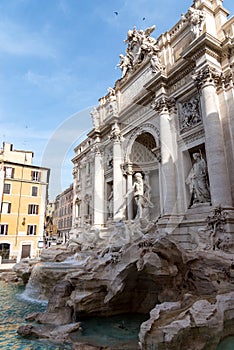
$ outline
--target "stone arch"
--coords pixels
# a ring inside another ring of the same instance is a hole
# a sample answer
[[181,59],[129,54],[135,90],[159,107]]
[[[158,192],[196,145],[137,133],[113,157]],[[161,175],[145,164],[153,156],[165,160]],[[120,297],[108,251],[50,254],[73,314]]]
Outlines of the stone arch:
[[[131,134],[126,146],[125,162],[131,162],[131,156],[133,148],[134,147],[139,149],[142,144],[145,148],[145,153],[149,156],[151,152],[153,156],[153,154],[152,150],[155,149],[159,149],[160,147],[159,135],[160,136],[158,129],[152,124],[150,123],[146,123],[136,128]],[[144,152],[142,148],[142,151],[138,150],[138,152],[142,153],[142,157]],[[137,143],[139,147],[136,146],[136,142]]]
[[126,193],[130,193],[127,202],[127,218],[130,219],[137,218],[137,204],[135,200],[133,200],[134,196],[132,190],[135,180],[134,176],[136,172],[140,172],[142,174],[144,190],[144,196],[150,199],[144,209],[144,216],[147,216],[148,221],[160,215],[160,196],[159,173],[160,150],[159,131],[152,123],[145,123],[134,130],[130,136],[126,146],[125,162],[123,166],[126,171],[127,180]]

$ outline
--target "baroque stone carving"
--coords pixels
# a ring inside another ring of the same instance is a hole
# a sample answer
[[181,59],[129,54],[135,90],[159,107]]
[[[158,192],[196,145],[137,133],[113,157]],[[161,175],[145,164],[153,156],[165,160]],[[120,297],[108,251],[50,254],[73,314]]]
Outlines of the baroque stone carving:
[[189,185],[190,192],[192,196],[192,206],[193,206],[200,203],[205,203],[210,202],[210,193],[208,183],[208,177],[207,166],[205,161],[202,156],[201,151],[200,153],[196,152],[197,153],[193,153],[193,158],[195,161],[189,174],[186,180],[186,184]]
[[117,104],[116,93],[114,89],[110,87],[108,89],[108,94],[109,110],[109,114],[117,115],[118,111]]
[[155,207],[154,206],[150,200],[151,194],[151,188],[147,180],[145,179],[143,180],[142,174],[139,172],[134,175],[133,192],[134,197],[137,207],[137,212],[135,218],[136,219],[142,219],[142,217],[147,218],[149,214],[149,208]]
[[191,30],[196,40],[201,34],[204,26],[205,20],[205,15],[203,11],[190,7],[186,15],[183,15],[182,13],[182,20],[185,22],[189,22],[191,27]]
[[159,56],[159,48],[155,39],[149,35],[155,30],[155,26],[147,28],[144,32],[144,30],[137,30],[135,26],[133,29],[128,31],[127,39],[123,42],[128,45],[126,51],[126,55],[120,54],[120,62],[116,65],[121,68],[122,73],[122,77],[124,77],[128,71],[133,69],[136,65],[141,64],[146,57],[150,57],[150,61],[153,73],[160,71],[164,69],[164,67],[161,63]]
[[120,142],[122,141],[122,137],[119,126],[117,123],[115,123],[112,128],[112,130],[110,136],[110,140],[112,140],[114,142]]
[[174,98],[168,98],[164,96],[159,99],[157,99],[151,104],[151,108],[155,110],[156,112],[161,113],[167,113],[176,107],[176,102]]
[[193,96],[193,97],[186,101],[181,104],[181,119],[180,117],[181,129],[183,131],[185,131],[198,124],[201,122],[201,115],[199,107],[199,100],[198,98]]
[[91,111],[90,113],[92,118],[94,128],[97,129],[100,127],[100,116],[98,111],[96,107],[94,107]]
[[214,68],[207,65],[196,73],[193,77],[194,83],[198,90],[200,90],[204,84],[208,82],[211,83],[215,84],[218,88],[220,86],[221,82],[221,73],[220,73]]

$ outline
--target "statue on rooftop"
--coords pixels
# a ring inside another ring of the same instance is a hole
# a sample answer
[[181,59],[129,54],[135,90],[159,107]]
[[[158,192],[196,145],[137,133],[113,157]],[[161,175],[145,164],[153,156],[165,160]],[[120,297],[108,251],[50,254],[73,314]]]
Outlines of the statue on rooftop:
[[190,7],[186,15],[182,14],[182,20],[186,22],[187,21],[190,23],[191,27],[191,31],[193,32],[195,39],[199,37],[201,35],[205,20],[205,15],[203,11],[193,8],[195,7]]
[[117,66],[121,67],[122,73],[122,77],[126,76],[127,71],[131,70],[136,65],[142,63],[145,57],[151,57],[151,66],[155,71],[161,69],[160,62],[158,55],[159,50],[156,39],[150,36],[155,29],[155,25],[144,30],[137,30],[135,26],[133,29],[128,31],[127,37],[123,42],[128,45],[126,51],[126,55],[119,55],[121,60]]

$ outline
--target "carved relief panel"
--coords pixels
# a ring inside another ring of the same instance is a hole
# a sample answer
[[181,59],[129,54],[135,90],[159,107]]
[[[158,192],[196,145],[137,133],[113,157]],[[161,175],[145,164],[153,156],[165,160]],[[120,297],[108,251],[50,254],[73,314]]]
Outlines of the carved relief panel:
[[196,126],[202,122],[202,118],[200,105],[200,101],[198,95],[195,95],[180,103],[179,104],[179,111],[180,131],[183,133]]

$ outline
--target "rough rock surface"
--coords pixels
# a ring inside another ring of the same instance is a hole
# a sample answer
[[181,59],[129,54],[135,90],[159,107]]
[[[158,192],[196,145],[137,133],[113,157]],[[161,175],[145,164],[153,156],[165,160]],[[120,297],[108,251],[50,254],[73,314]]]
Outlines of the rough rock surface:
[[0,272],[0,280],[6,282],[6,283],[10,283],[23,284],[23,282],[21,278],[17,276],[17,275],[14,271],[10,270],[8,271]]
[[69,338],[69,334],[75,331],[80,330],[81,330],[81,324],[78,322],[56,327],[50,327],[30,325],[24,325],[19,327],[17,331],[18,334],[24,337],[33,337],[43,339],[49,339],[54,342],[63,343],[70,340]]
[[13,270],[17,275],[17,276],[21,278],[24,284],[28,284],[27,283],[29,279],[33,268],[40,260],[38,259],[23,259],[18,263],[17,263],[13,266]]
[[[47,255],[46,262],[41,261],[34,269],[37,273],[32,273],[30,280],[35,278],[35,282],[39,287],[39,292],[47,296],[49,300],[46,312],[36,318],[40,323],[61,325],[74,322],[82,316],[105,316],[126,313],[150,313],[150,319],[142,324],[139,336],[139,347],[144,350],[156,345],[161,349],[214,350],[222,337],[234,334],[234,265],[232,253],[216,250],[204,250],[200,249],[188,251],[183,250],[169,235],[161,237],[152,232],[139,237],[133,242],[123,245],[113,245],[100,251],[93,250],[76,253],[73,258],[60,263],[51,261]],[[84,344],[79,344],[81,350]],[[53,251],[51,256],[56,256]]]

